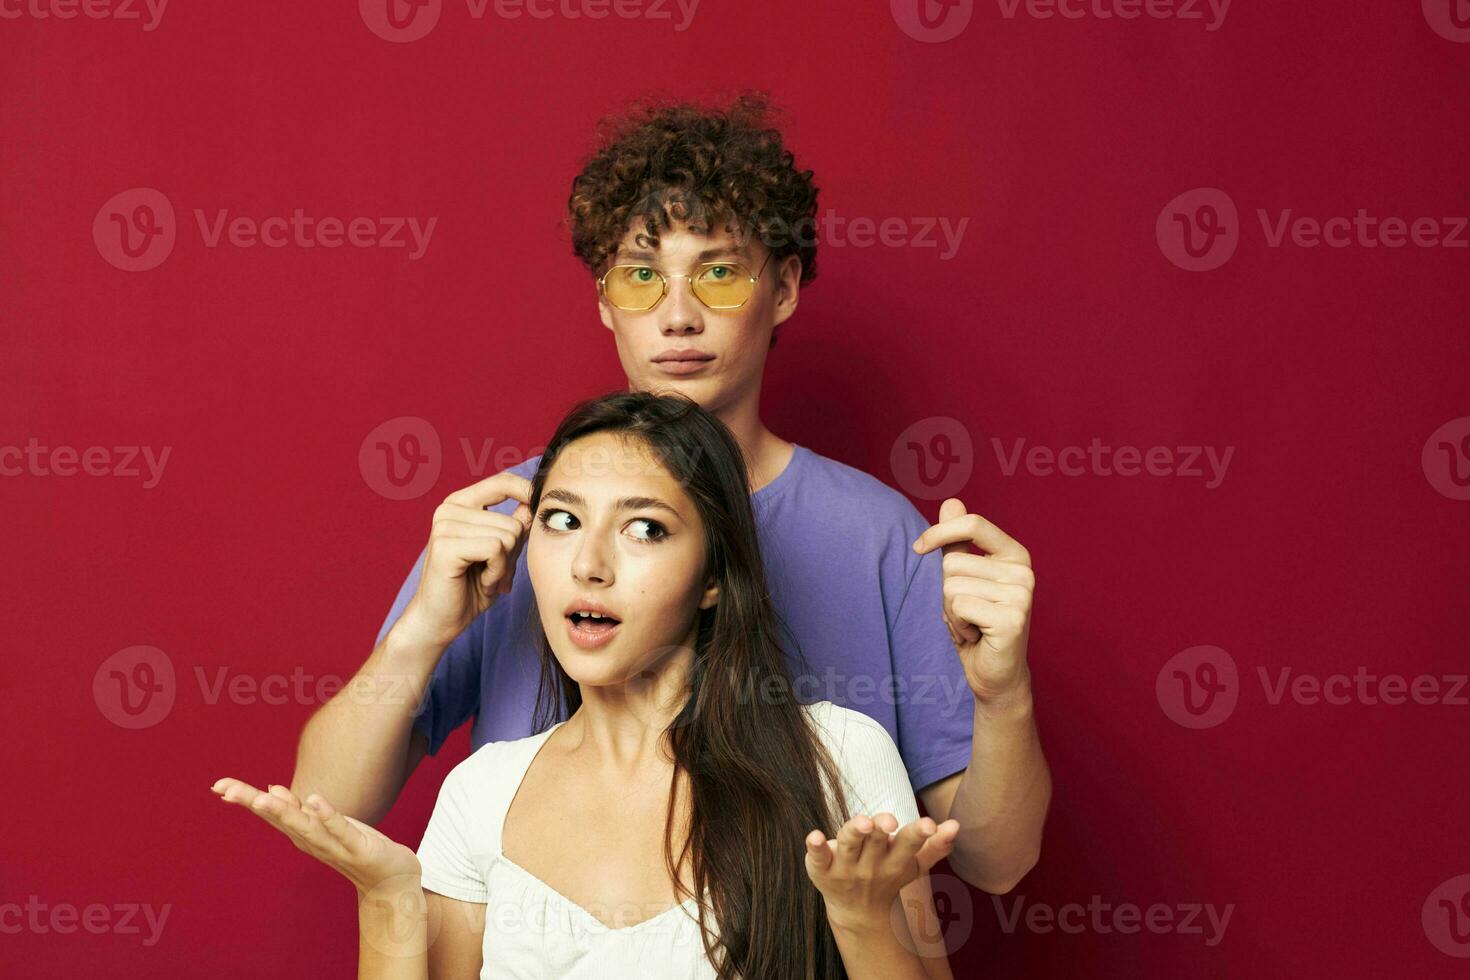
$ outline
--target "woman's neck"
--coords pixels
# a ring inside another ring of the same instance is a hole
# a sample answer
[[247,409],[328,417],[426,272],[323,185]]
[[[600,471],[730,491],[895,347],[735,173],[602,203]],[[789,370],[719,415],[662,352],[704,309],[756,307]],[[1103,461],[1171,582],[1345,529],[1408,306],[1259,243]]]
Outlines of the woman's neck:
[[666,731],[683,708],[688,696],[689,673],[694,661],[690,645],[681,645],[671,654],[622,683],[611,685],[580,684],[582,704],[564,726],[567,752],[589,753],[600,769],[631,774],[645,771],[652,766],[668,766],[673,760],[667,745]]

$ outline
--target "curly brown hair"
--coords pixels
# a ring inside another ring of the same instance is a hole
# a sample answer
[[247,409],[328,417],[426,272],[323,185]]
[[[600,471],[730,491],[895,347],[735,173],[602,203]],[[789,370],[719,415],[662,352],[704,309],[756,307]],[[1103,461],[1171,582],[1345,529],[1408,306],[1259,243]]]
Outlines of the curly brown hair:
[[679,223],[705,232],[722,224],[735,235],[754,234],[772,250],[772,266],[793,253],[800,259],[802,284],[816,277],[816,188],[811,170],[799,171],[771,119],[773,111],[764,93],[744,93],[726,107],[652,101],[637,103],[626,113],[600,122],[598,148],[573,181],[568,206],[574,252],[595,276],[603,272],[626,234],[640,220],[650,244],[656,248],[660,233]]

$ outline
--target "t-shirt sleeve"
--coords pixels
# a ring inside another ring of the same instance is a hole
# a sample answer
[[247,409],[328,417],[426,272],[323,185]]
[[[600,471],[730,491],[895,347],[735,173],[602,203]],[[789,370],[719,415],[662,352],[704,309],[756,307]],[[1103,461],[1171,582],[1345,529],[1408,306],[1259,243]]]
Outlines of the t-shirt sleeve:
[[496,613],[496,605],[472,621],[467,629],[452,641],[439,660],[413,722],[415,729],[426,737],[428,755],[436,755],[447,737],[479,710],[481,689],[480,677],[484,651],[486,618]]
[[900,604],[889,625],[889,641],[896,686],[897,744],[906,765],[914,792],[969,767],[974,721],[974,699],[943,617],[943,585],[942,552],[937,550],[921,556],[914,553],[911,545],[929,525],[911,504],[905,504],[910,516],[903,524],[902,567],[907,581]]
[[375,642],[375,646],[381,642],[403,613],[416,591],[422,573],[427,552],[427,545],[421,552],[399,590],[383,623]]
[[[481,668],[486,654],[487,616],[503,614],[507,603],[497,602],[451,642],[440,659],[414,718],[414,728],[426,737],[429,755],[436,755],[445,739],[480,710]],[[423,571],[427,550],[426,545],[401,586],[374,644],[380,643],[403,613],[416,591]],[[528,478],[533,474],[540,457],[536,456],[511,467],[511,471]],[[520,503],[513,498],[491,506],[492,511],[510,515]],[[524,549],[518,563],[517,577],[524,571]]]
[[833,706],[828,709],[834,716],[833,730],[839,747],[834,759],[841,774],[849,814],[872,816],[885,812],[894,814],[901,827],[917,820],[919,816],[909,777],[897,747],[882,725],[858,711]]
[[469,766],[477,757],[477,752],[456,766],[444,780],[417,853],[422,867],[422,882],[425,889],[447,897],[467,902],[484,903],[488,901],[487,883],[476,856],[477,851],[472,834],[474,809],[470,789]]
[[[479,708],[480,678],[486,615],[495,612],[495,605],[483,615],[479,617],[447,647],[437,663],[424,696],[416,711],[413,726],[427,739],[429,756],[436,755],[447,736],[463,725]],[[379,633],[377,643],[381,642],[400,617],[417,589],[427,552],[425,547],[402,585]]]

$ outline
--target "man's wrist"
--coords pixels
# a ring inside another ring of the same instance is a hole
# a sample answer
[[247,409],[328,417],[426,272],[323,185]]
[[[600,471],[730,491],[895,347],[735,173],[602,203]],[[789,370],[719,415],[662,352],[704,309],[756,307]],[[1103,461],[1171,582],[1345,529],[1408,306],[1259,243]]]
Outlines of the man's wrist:
[[1029,671],[1022,678],[1001,691],[971,689],[974,695],[977,714],[982,712],[989,715],[1020,716],[1029,716],[1034,706],[1033,694]]
[[410,612],[405,612],[390,629],[384,640],[385,655],[390,663],[406,666],[435,665],[455,636],[445,636],[442,632],[424,628]]

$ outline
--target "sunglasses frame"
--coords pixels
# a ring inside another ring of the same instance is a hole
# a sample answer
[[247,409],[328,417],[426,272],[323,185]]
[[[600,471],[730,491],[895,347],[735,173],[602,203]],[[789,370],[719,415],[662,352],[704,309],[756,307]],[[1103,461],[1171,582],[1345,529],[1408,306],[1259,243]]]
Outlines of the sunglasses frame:
[[[735,266],[746,269],[742,262],[714,261],[701,264],[694,274],[665,274],[649,265],[640,263],[624,263],[610,267],[597,280],[600,296],[615,308],[627,312],[648,312],[653,310],[669,295],[671,279],[689,279],[692,296],[708,309],[722,312],[741,308],[750,300],[749,296],[738,305],[721,307],[710,306],[693,289],[693,279],[709,268],[717,266]],[[612,272],[621,268],[648,268],[661,278],[662,286],[660,295],[651,305],[641,308],[626,308],[615,303],[606,295],[605,282]],[[761,280],[765,269],[774,253],[769,252],[755,275],[748,278],[753,287]],[[754,296],[754,287],[750,295]]]

